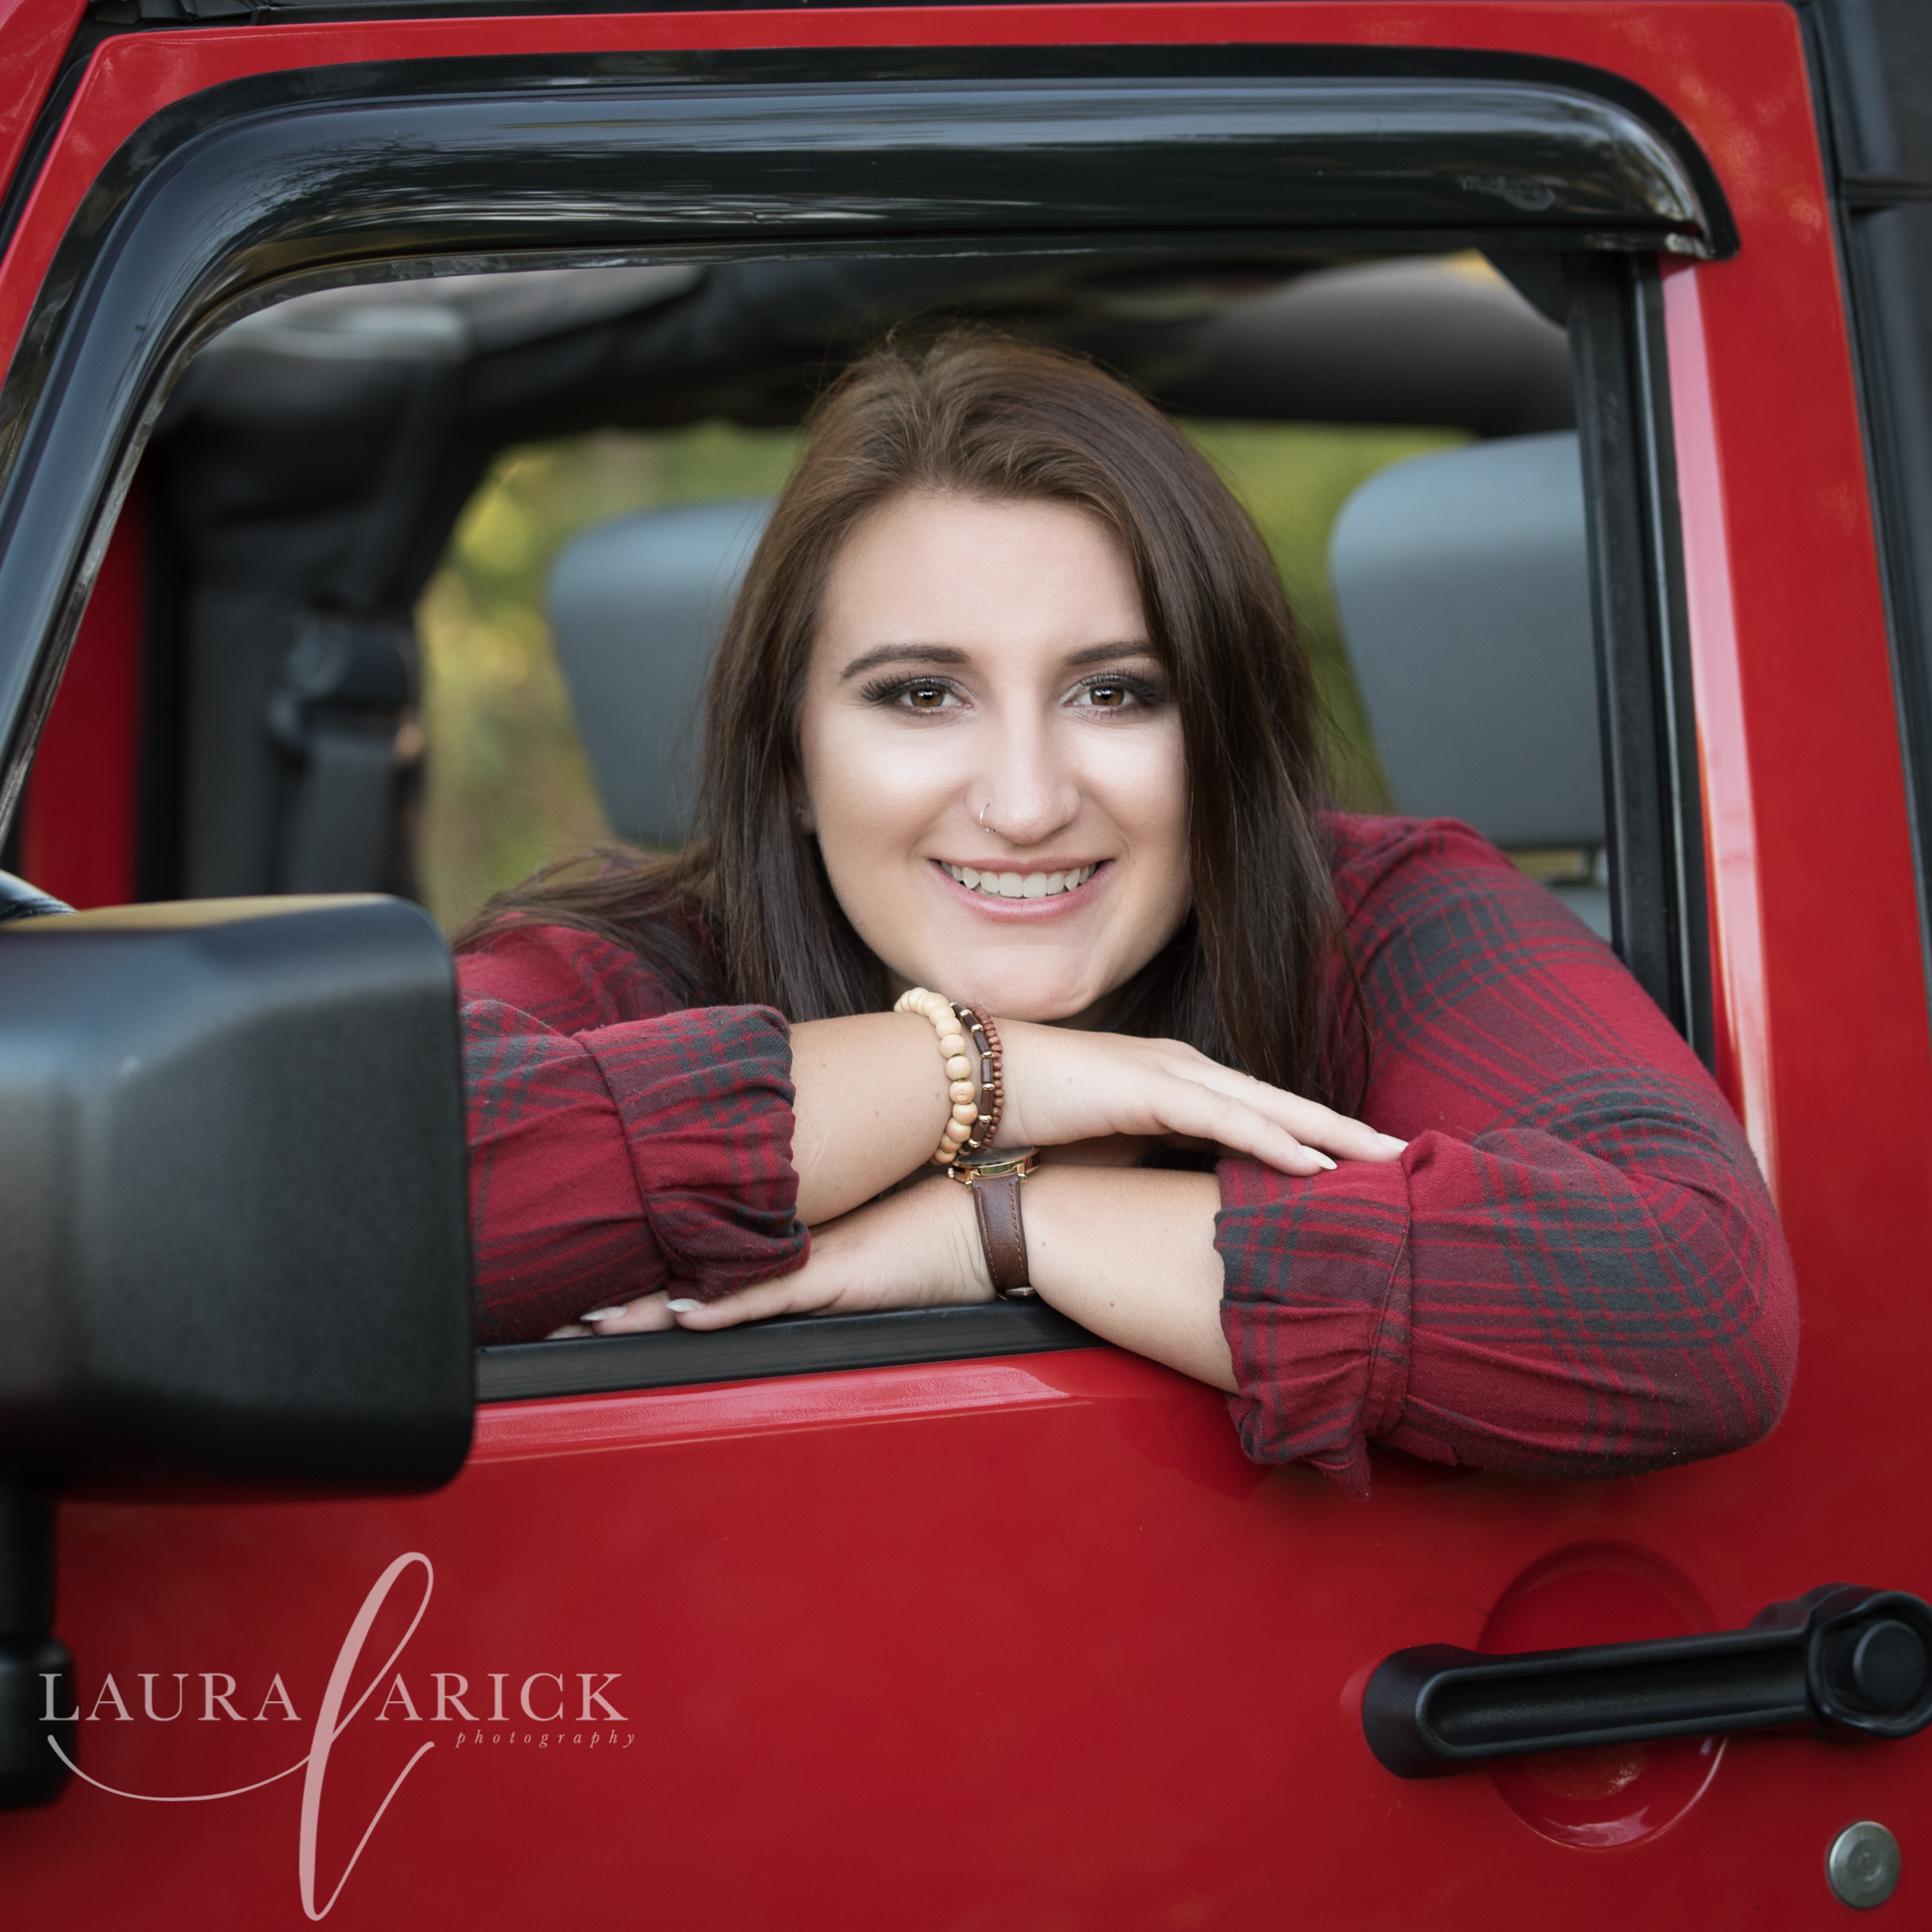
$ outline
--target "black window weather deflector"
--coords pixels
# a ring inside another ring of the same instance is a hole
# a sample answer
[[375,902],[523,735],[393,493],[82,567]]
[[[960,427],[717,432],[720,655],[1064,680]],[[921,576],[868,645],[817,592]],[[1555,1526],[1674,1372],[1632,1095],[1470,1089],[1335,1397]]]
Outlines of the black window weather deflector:
[[63,241],[0,394],[0,832],[4,834],[122,489],[169,374],[216,324],[302,287],[431,269],[656,259],[1117,247],[1435,249],[1475,246],[1594,252],[1728,254],[1736,236],[1709,166],[1665,109],[1625,82],[1576,66],[1510,56],[1224,47],[639,54],[396,63],[275,74],[210,89],[155,116],[106,167]]

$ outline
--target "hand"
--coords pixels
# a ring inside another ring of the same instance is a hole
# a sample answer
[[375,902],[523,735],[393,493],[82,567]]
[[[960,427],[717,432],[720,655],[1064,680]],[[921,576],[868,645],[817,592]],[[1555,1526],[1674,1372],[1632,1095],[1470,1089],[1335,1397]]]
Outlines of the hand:
[[662,1291],[615,1308],[592,1311],[569,1331],[612,1335],[680,1327],[703,1332],[781,1315],[870,1312],[889,1308],[958,1305],[993,1299],[969,1190],[940,1175],[814,1228],[811,1252],[804,1266],[709,1303],[671,1298]]
[[1001,1022],[1006,1103],[997,1140],[1000,1145],[1054,1146],[1111,1135],[1194,1140],[1248,1156],[1287,1173],[1305,1177],[1334,1167],[1334,1156],[1366,1161],[1394,1161],[1407,1144],[1345,1115],[1218,1064],[1182,1042],[1084,1031],[1018,1021]]

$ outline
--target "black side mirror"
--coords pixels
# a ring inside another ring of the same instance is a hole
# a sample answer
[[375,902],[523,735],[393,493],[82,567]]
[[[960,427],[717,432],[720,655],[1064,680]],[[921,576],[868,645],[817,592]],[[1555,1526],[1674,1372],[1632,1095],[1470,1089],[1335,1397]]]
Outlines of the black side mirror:
[[361,898],[197,902],[15,919],[0,926],[0,1807],[50,1801],[67,1775],[49,1743],[71,1665],[52,1636],[52,1491],[82,1485],[116,1493],[372,1493],[432,1489],[460,1469],[470,1441],[473,1386],[462,1092],[451,958],[427,915],[400,901]]

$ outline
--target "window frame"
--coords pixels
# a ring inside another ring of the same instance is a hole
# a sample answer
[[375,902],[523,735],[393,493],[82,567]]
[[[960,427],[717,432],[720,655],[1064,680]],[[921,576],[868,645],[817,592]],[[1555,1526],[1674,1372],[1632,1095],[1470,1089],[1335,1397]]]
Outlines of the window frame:
[[1655,260],[1571,257],[1565,270],[1587,513],[1604,776],[1613,945],[1650,996],[1709,1067],[1715,1052],[1706,865],[1685,574],[1661,279]]

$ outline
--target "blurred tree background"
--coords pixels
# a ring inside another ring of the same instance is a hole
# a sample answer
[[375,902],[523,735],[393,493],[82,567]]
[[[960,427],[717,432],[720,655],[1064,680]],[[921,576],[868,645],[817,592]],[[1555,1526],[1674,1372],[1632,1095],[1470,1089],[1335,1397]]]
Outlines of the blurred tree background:
[[[794,434],[712,423],[668,433],[604,432],[512,450],[500,458],[457,524],[446,558],[418,607],[426,658],[425,721],[430,749],[422,854],[424,896],[446,929],[466,920],[490,892],[611,834],[598,805],[544,616],[544,584],[556,556],[581,531],[628,512],[678,503],[773,493],[783,482],[797,446]],[[1334,727],[1336,782],[1343,801],[1370,809],[1386,806],[1386,786],[1342,648],[1325,563],[1329,532],[1345,499],[1372,474],[1396,461],[1465,440],[1454,431],[1193,421],[1185,427],[1252,515],[1271,550],[1304,628]]]

